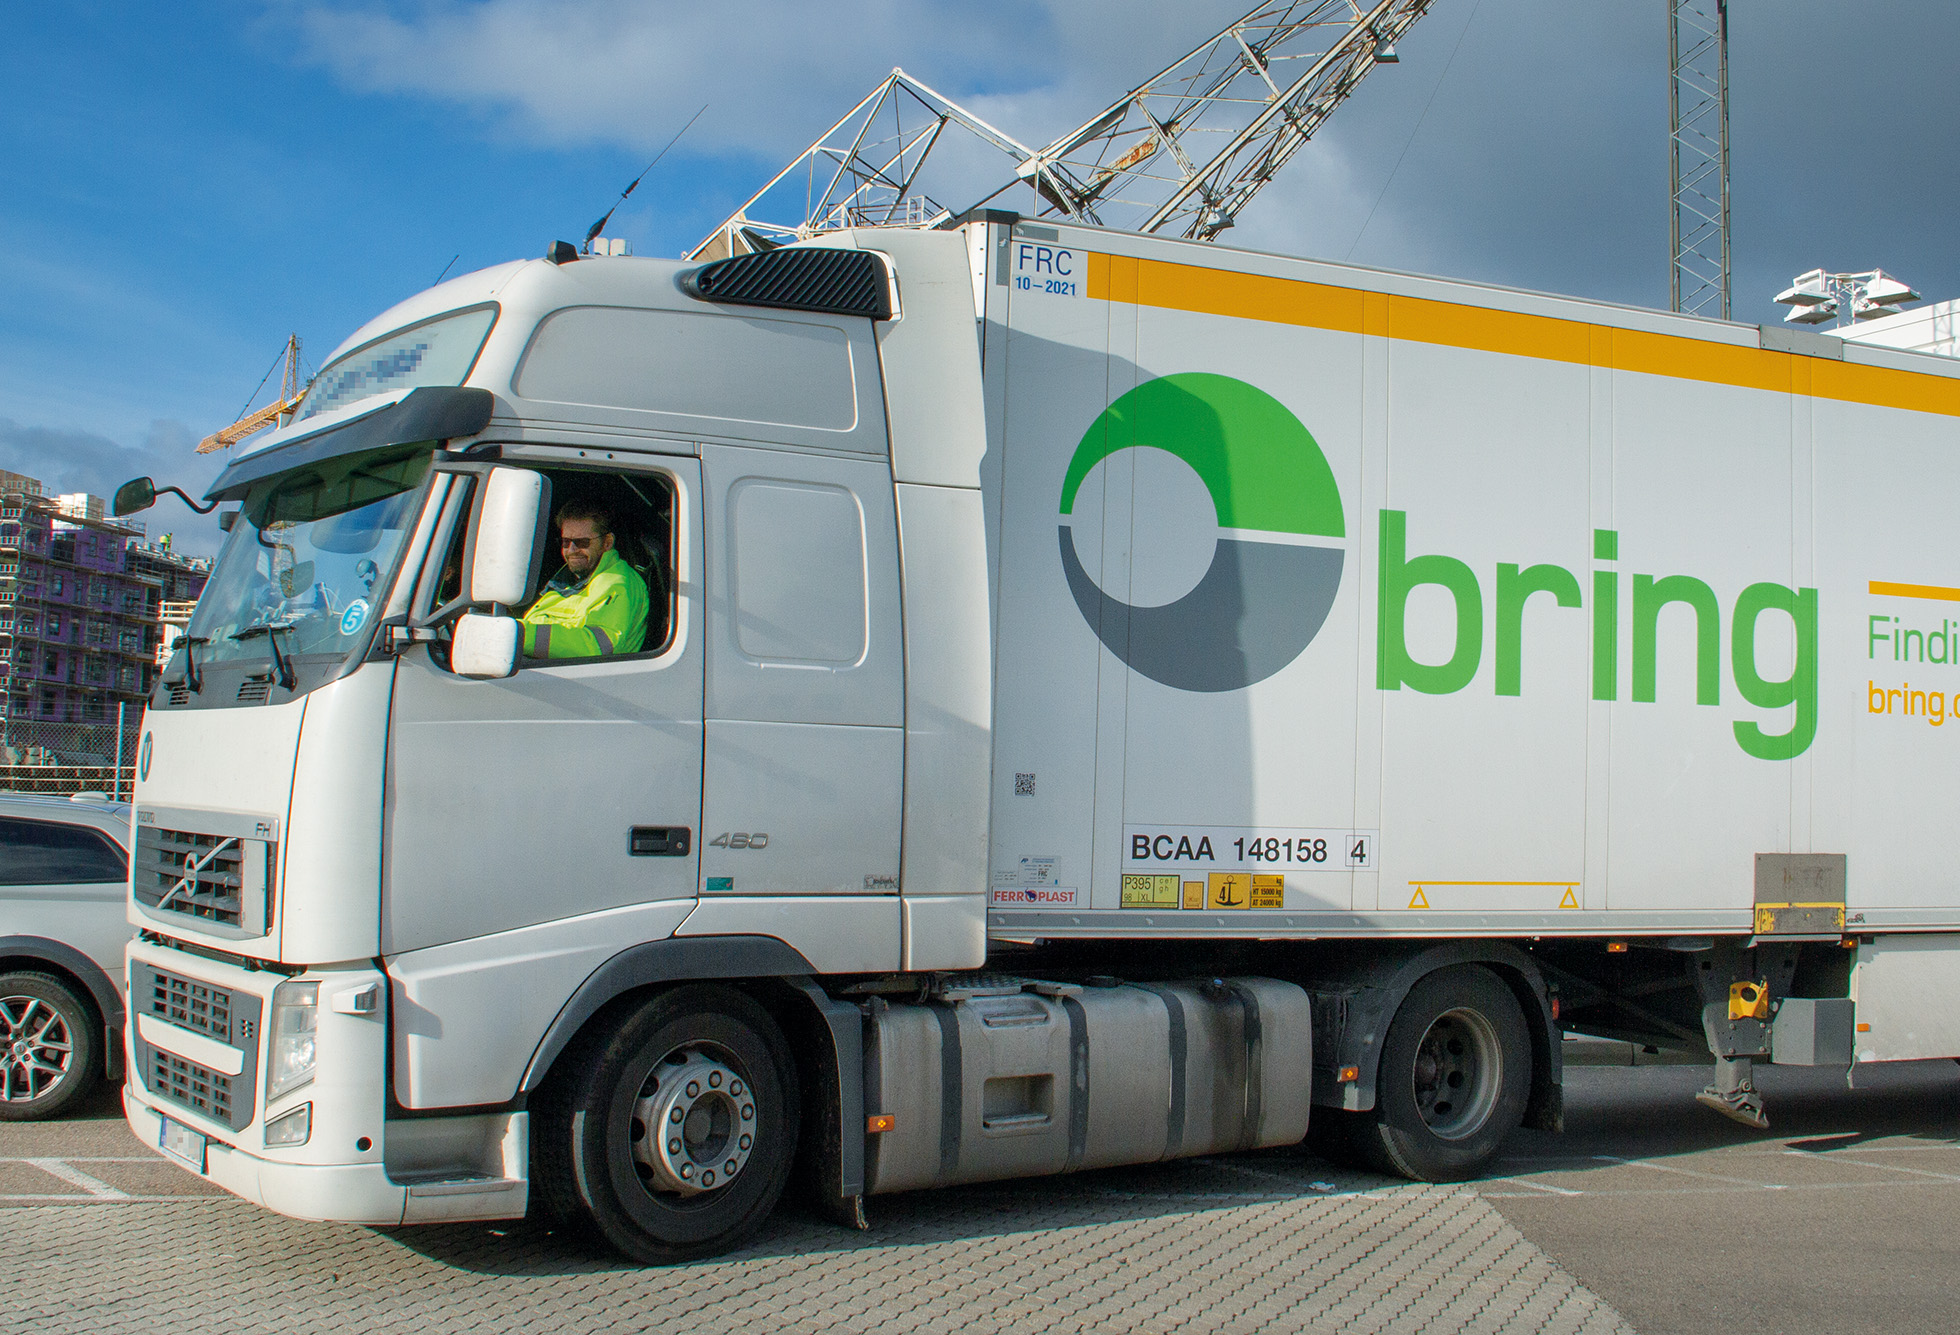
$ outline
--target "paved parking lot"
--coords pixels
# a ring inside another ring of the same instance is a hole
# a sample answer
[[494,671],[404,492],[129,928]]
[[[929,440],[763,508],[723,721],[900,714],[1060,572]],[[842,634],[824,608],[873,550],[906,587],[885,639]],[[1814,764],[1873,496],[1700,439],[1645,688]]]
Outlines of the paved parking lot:
[[1953,1302],[1960,1289],[1960,1065],[1938,1061],[1864,1068],[1848,1090],[1843,1070],[1770,1068],[1757,1071],[1772,1126],[1756,1132],[1701,1109],[1690,1100],[1709,1077],[1707,1066],[1568,1070],[1566,1134],[1517,1133],[1500,1168],[1509,1179],[1485,1182],[1480,1191],[1521,1232],[1609,1302],[1645,1335],[1733,1329],[1756,1335],[1948,1335],[1960,1325]]
[[627,1266],[531,1223],[386,1230],[295,1223],[213,1192],[134,1143],[106,1100],[81,1119],[0,1130],[0,1211],[9,1245],[0,1250],[0,1325],[9,1330],[117,1332],[218,1328],[227,1332],[656,1331],[1624,1332],[1622,1319],[1532,1244],[1473,1188],[1421,1187],[1338,1171],[1302,1153],[1271,1153],[873,1200],[873,1230],[859,1235],[787,1211],[750,1247],[731,1257],[658,1271]]
[[1570,1071],[1568,1134],[1518,1133],[1497,1178],[1465,1188],[1413,1186],[1337,1169],[1304,1153],[1277,1152],[873,1200],[873,1231],[857,1235],[788,1211],[742,1254],[662,1271],[629,1267],[532,1223],[384,1230],[294,1223],[216,1193],[133,1142],[109,1099],[63,1123],[0,1128],[0,1329],[45,1332],[223,1328],[228,1332],[393,1331],[1016,1331],[1699,1332],[1729,1326],[1767,1334],[1949,1332],[1960,1263],[1960,1066],[1929,1063],[1860,1075],[1861,1090],[1846,1093],[1841,1072],[1768,1071],[1772,1131],[1758,1134],[1722,1121],[1688,1101],[1706,1073],[1693,1067]]

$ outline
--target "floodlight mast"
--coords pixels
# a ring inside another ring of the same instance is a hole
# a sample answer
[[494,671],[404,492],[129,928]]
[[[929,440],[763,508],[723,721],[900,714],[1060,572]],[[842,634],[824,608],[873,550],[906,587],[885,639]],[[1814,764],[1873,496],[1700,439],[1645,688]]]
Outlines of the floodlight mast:
[[[968,207],[984,204],[1020,184],[1033,188],[1036,212],[1103,226],[1211,240],[1227,227],[1377,64],[1396,64],[1395,44],[1430,7],[1434,0],[1292,0],[1258,5],[1090,119],[1035,151],[898,69],[690,252],[690,258],[710,260],[851,226],[935,227],[955,216],[920,188],[920,171],[947,126],[959,127],[1012,160],[1015,172]],[[801,221],[790,225],[754,217],[781,206],[785,185],[804,177]]]
[[1820,268],[1795,277],[1791,286],[1778,294],[1774,301],[1792,307],[1783,320],[1790,324],[1815,325],[1836,319],[1837,327],[1895,314],[1904,303],[1920,300],[1920,293],[1881,269],[1852,273],[1828,273]]
[[1671,193],[1670,212],[1670,294],[1672,311],[1731,318],[1730,187],[1727,42],[1727,0],[1668,0],[1670,79],[1669,89]]

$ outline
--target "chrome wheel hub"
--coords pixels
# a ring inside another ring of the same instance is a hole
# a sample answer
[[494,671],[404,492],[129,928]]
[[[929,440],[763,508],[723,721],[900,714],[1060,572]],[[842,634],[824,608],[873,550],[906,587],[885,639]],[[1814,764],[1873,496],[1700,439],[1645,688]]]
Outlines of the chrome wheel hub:
[[758,1131],[754,1093],[739,1072],[707,1051],[683,1048],[656,1065],[643,1084],[633,1112],[632,1151],[637,1172],[650,1189],[690,1196],[723,1188],[735,1181],[751,1156]]
[[1502,1054],[1495,1028],[1485,1016],[1471,1009],[1454,1009],[1436,1018],[1416,1049],[1412,1074],[1416,1105],[1428,1129],[1441,1139],[1460,1139],[1474,1134],[1484,1126],[1496,1105],[1502,1079]]
[[0,1102],[27,1102],[47,1095],[67,1074],[73,1059],[73,1038],[59,1013],[38,997],[18,996],[0,997],[0,1078]]

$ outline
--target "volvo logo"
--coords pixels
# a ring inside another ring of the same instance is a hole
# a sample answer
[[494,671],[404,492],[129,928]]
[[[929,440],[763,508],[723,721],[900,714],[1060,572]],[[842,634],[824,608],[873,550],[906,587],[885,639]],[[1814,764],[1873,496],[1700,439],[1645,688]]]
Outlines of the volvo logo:
[[139,781],[146,781],[151,762],[153,741],[153,733],[146,732],[141,742],[137,764],[137,777]]

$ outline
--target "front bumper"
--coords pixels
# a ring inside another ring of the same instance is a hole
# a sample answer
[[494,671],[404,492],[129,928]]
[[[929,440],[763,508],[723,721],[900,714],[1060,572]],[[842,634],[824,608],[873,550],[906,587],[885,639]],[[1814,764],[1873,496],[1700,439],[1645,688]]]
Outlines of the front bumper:
[[[391,1181],[383,1163],[330,1165],[283,1163],[257,1156],[208,1136],[203,1178],[240,1197],[292,1218],[314,1221],[393,1226],[404,1222],[409,1188]],[[128,1084],[124,1089],[124,1112],[133,1132],[146,1144],[154,1147],[160,1144],[162,1119],[169,1105],[152,1106]],[[171,1119],[186,1125],[191,1121],[178,1114]],[[171,1160],[187,1171],[194,1171],[177,1160]]]
[[[519,1112],[387,1120],[387,981],[379,971],[363,966],[308,969],[301,978],[319,983],[315,1075],[266,1106],[263,1077],[273,990],[285,975],[241,968],[139,939],[128,948],[129,973],[146,981],[132,992],[124,1107],[131,1129],[147,1146],[160,1147],[163,1118],[206,1138],[201,1177],[236,1195],[297,1219],[374,1225],[522,1217],[528,1200],[528,1115]],[[310,1104],[310,1135],[299,1145],[266,1146],[266,1124]]]

